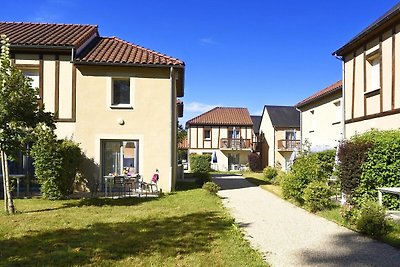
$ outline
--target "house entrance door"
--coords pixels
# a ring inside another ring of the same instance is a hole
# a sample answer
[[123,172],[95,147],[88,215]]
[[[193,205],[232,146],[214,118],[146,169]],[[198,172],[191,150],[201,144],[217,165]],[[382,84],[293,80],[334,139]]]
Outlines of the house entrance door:
[[236,154],[230,154],[232,153],[228,154],[228,168],[229,172],[231,170],[239,170],[239,154],[235,153]]

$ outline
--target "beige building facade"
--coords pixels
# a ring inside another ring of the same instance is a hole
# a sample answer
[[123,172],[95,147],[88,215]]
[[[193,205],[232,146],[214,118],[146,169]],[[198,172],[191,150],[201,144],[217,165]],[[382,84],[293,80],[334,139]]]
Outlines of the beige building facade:
[[261,146],[261,167],[264,168],[268,166],[280,168],[287,171],[293,160],[294,153],[298,152],[300,149],[300,112],[295,107],[289,106],[276,106],[266,105],[264,108],[259,129]]
[[189,154],[210,154],[212,157],[211,167],[215,170],[220,171],[234,171],[243,168],[248,162],[248,156],[251,152],[253,147],[253,140],[254,136],[253,125],[248,110],[244,108],[231,108],[217,107],[188,121],[187,124],[188,132]]
[[301,134],[301,144],[310,146],[311,151],[322,151],[328,149],[332,149],[336,147],[339,141],[343,139],[343,114],[342,85],[342,81],[338,81],[309,97],[296,104],[296,108],[300,110]]
[[[100,185],[104,184],[104,176],[111,174],[122,174],[127,171],[142,175],[145,181],[149,181],[157,168],[160,174],[159,186],[165,193],[174,190],[177,167],[177,151],[176,136],[178,115],[177,97],[183,97],[184,62],[115,38],[104,38],[99,36],[97,26],[83,25],[3,23],[0,26],[0,33],[10,33],[12,62],[26,75],[32,78],[32,85],[39,88],[39,100],[44,106],[46,111],[52,112],[56,115],[57,137],[70,139],[78,143],[87,158],[86,171],[90,177],[99,181]],[[12,30],[17,27],[40,31],[43,27],[47,27],[48,40],[44,37],[42,42],[33,46],[30,42],[36,35],[24,36],[25,40],[23,44],[12,40],[18,40],[18,32]],[[67,45],[57,40],[57,34],[72,35]]]
[[400,4],[397,4],[378,20],[364,30],[342,47],[333,53],[342,59],[344,72],[343,78],[345,137],[348,138],[358,133],[362,133],[373,128],[382,129],[398,129],[400,126],[400,87],[398,86],[400,79],[400,45],[399,47],[400,29]]

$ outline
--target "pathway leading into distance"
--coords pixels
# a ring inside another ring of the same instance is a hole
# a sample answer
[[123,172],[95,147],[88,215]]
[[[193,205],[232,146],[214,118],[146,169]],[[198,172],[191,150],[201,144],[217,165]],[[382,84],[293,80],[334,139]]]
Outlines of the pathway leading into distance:
[[252,246],[260,250],[265,256],[266,261],[274,266],[381,266],[400,266],[400,250],[383,243],[374,240],[347,229],[325,219],[312,214],[281,199],[273,194],[253,185],[240,176],[217,175],[212,178],[221,188],[218,194],[223,198],[223,203],[231,212],[237,223],[245,230],[247,239],[251,242]]

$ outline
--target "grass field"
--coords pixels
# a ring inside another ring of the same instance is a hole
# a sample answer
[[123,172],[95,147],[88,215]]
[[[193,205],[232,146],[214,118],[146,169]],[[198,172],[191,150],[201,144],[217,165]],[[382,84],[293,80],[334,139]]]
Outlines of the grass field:
[[[57,201],[50,201],[38,199],[17,199],[15,203],[19,214],[12,216],[0,215],[0,266],[267,266],[260,254],[252,249],[223,207],[219,198],[211,195],[202,189],[196,189],[190,184],[180,184],[181,191],[157,198],[89,199]],[[0,201],[1,208],[4,202]]]

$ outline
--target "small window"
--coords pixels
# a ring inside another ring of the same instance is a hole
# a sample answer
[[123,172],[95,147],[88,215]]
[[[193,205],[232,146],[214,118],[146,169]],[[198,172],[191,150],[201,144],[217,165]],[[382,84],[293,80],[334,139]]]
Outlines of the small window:
[[130,83],[129,79],[113,79],[112,82],[112,105],[115,106],[123,105],[127,105],[131,104],[130,101]]
[[313,110],[310,111],[311,117],[311,128],[309,132],[311,133],[315,131],[316,125],[315,111]]
[[211,130],[209,129],[205,129],[204,132],[204,139],[206,140],[210,140],[211,138]]
[[[31,79],[31,87],[37,89],[39,88],[39,69],[21,69],[21,72],[25,75],[23,76],[27,77]],[[37,98],[40,99],[39,93],[38,92]]]
[[378,51],[368,56],[367,59],[368,64],[367,68],[369,75],[367,76],[368,80],[367,85],[367,92],[370,92],[381,88],[380,79],[382,78],[380,77],[381,73],[380,74],[381,55]]
[[337,123],[341,121],[342,115],[341,105],[341,101],[340,100],[335,102],[334,101],[335,111],[335,115],[336,117],[334,123]]

